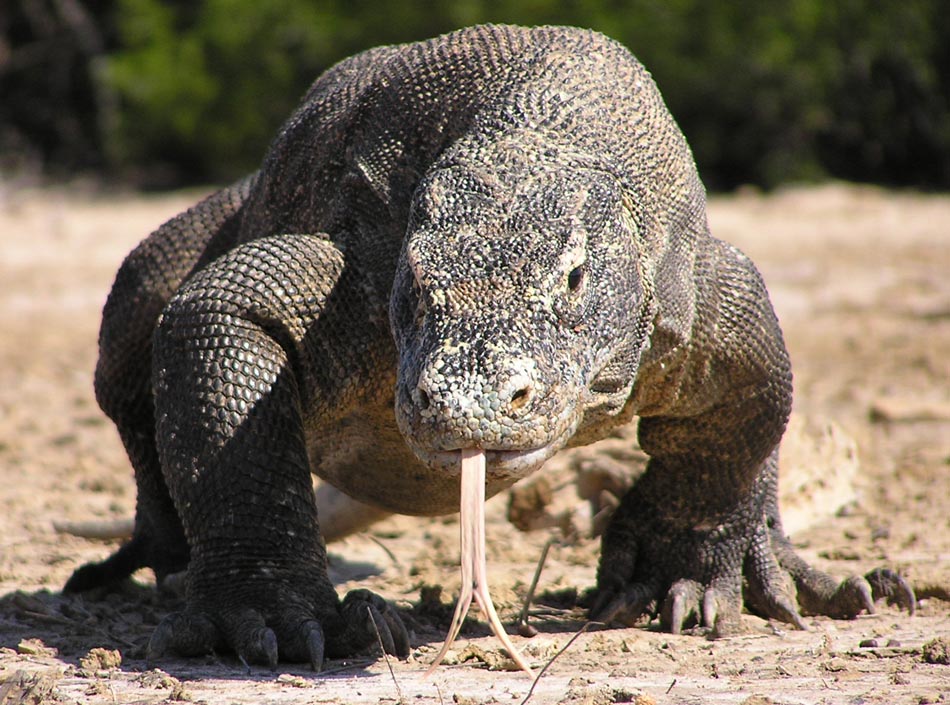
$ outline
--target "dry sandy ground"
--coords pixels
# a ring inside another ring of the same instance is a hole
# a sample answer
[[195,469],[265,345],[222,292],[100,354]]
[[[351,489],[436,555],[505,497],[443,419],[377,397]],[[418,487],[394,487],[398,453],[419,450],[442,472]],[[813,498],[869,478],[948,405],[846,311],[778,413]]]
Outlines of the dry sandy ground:
[[[846,622],[810,617],[806,633],[744,615],[745,635],[711,642],[701,635],[669,636],[646,624],[633,629],[585,632],[549,667],[529,699],[533,703],[950,703],[950,323],[950,197],[912,195],[833,184],[764,196],[748,193],[712,201],[713,232],[745,249],[760,266],[770,286],[796,366],[796,415],[783,462],[784,502],[794,541],[806,558],[839,577],[886,564],[907,575],[921,598],[914,618],[882,603],[877,614]],[[55,532],[54,521],[129,517],[134,507],[134,485],[116,434],[94,403],[92,385],[99,311],[122,256],[152,228],[196,199],[196,193],[149,197],[95,194],[76,190],[15,190],[0,183],[0,705],[17,702],[151,703],[181,700],[212,703],[523,703],[532,684],[524,674],[508,671],[482,621],[467,627],[450,663],[425,680],[421,675],[441,642],[457,589],[457,525],[453,518],[429,520],[392,519],[331,546],[334,573],[343,589],[363,584],[397,601],[413,630],[413,656],[405,663],[369,659],[328,663],[329,673],[316,676],[297,666],[247,672],[231,656],[163,661],[149,671],[142,656],[153,625],[176,603],[156,596],[147,570],[124,593],[64,599],[57,591],[76,565],[108,555],[115,545]],[[571,609],[572,589],[593,584],[599,542],[583,536],[554,546],[542,573],[532,622],[541,633],[530,639],[513,637],[539,668],[583,625],[583,613]],[[509,624],[515,619],[544,542],[563,533],[557,526],[521,533],[505,520],[507,498],[490,501],[489,562],[496,604]],[[547,472],[560,483],[568,469],[609,473],[638,455],[619,439],[556,461]],[[586,531],[591,520],[569,484],[527,518]],[[442,586],[441,598],[426,590],[425,586]]]

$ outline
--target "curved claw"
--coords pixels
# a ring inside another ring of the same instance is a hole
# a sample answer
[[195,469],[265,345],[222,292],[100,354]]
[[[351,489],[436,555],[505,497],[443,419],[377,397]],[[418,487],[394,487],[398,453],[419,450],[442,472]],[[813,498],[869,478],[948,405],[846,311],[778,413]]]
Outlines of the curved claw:
[[874,601],[885,597],[889,605],[896,605],[901,608],[908,610],[910,616],[914,616],[916,609],[916,596],[912,587],[904,578],[894,571],[886,568],[879,568],[866,573],[865,578],[871,588],[871,596]]
[[164,656],[168,651],[170,646],[174,639],[174,630],[171,624],[171,620],[176,615],[169,615],[162,619],[153,632],[148,643],[146,650],[146,663],[148,668],[153,668],[156,661]]
[[301,616],[298,612],[289,611],[275,621],[275,632],[278,636],[280,658],[288,661],[309,663],[313,670],[319,672],[323,666],[325,647],[325,638],[322,624],[315,619],[305,617],[300,622]]
[[392,656],[403,659],[409,657],[409,633],[399,616],[389,603],[377,595],[376,596],[382,603],[382,610],[379,604],[373,605],[376,616],[381,616],[392,645],[392,650],[385,652]]
[[278,643],[276,635],[272,629],[267,628],[260,633],[258,645],[267,664],[271,671],[275,671],[278,663]]
[[876,613],[870,584],[862,576],[852,576],[842,581],[832,598],[827,612],[828,616],[836,618],[853,619],[863,611],[872,614]]
[[751,611],[765,617],[794,625],[798,630],[807,631],[808,627],[799,612],[794,590],[786,573],[779,568],[770,553],[761,564],[752,562],[746,575],[747,579],[745,586],[745,600]]
[[744,599],[750,610],[764,617],[794,625],[798,630],[807,631],[808,627],[800,614],[795,586],[792,576],[780,564],[775,551],[777,542],[780,549],[784,546],[783,540],[773,541],[768,525],[764,524],[758,526],[750,546],[750,552],[746,560],[743,573],[746,579],[743,588]]
[[594,594],[592,602],[588,609],[588,616],[591,621],[604,621],[601,616],[608,616],[613,610],[608,608],[612,607],[612,603],[617,600],[619,596],[614,590],[600,589]]
[[758,613],[767,618],[775,619],[781,622],[793,625],[797,630],[808,631],[808,626],[802,617],[793,598],[784,592],[767,592],[761,591],[748,600],[751,610]]
[[398,614],[387,604],[387,609],[383,611],[382,615],[389,628],[393,640],[394,650],[391,654],[396,656],[401,659],[408,658],[411,649],[409,635],[408,631]]
[[325,638],[322,628],[318,622],[312,621],[307,623],[309,630],[306,638],[306,642],[310,665],[314,672],[320,672],[324,661],[325,647]]
[[243,623],[238,626],[243,627],[238,634],[233,635],[231,642],[238,657],[243,663],[251,663],[266,664],[271,670],[275,670],[278,662],[278,642],[277,637],[273,630],[265,625],[262,618],[256,614],[245,616],[249,623]]
[[370,602],[367,607],[368,628],[376,632],[381,646],[384,652],[391,655],[395,653],[396,649],[391,631],[387,622],[377,608]]

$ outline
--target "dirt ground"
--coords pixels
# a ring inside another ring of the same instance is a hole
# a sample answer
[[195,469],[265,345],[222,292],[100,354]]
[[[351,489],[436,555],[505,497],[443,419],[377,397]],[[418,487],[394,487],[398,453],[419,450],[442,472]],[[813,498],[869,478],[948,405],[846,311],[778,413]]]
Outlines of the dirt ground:
[[[157,596],[147,570],[120,593],[63,598],[58,591],[75,566],[106,556],[117,544],[56,531],[54,522],[130,518],[135,503],[131,472],[115,432],[96,406],[91,388],[99,313],[116,268],[126,252],[153,227],[196,200],[200,193],[145,196],[105,194],[89,189],[18,189],[0,182],[0,703],[149,703],[185,701],[212,703],[579,703],[950,703],[950,199],[843,185],[788,189],[766,197],[753,192],[712,199],[710,217],[715,234],[742,247],[760,265],[772,293],[796,367],[795,413],[783,459],[783,507],[794,542],[807,560],[839,577],[887,565],[907,576],[920,597],[915,617],[881,603],[876,614],[849,621],[808,618],[808,632],[744,615],[744,635],[716,641],[694,634],[673,637],[648,624],[625,630],[588,630],[551,664],[528,697],[532,681],[507,665],[482,620],[468,626],[448,662],[426,680],[422,675],[441,643],[458,588],[456,519],[388,519],[370,530],[331,545],[331,568],[341,591],[361,584],[402,606],[412,631],[413,656],[406,662],[368,659],[330,662],[324,675],[282,663],[277,672],[244,667],[229,655],[146,664],[143,652],[152,628],[176,601]],[[590,503],[578,499],[572,473],[608,476],[641,459],[623,438],[556,458],[545,471],[552,499],[530,505],[519,521],[542,527],[523,533],[506,520],[507,496],[489,502],[489,566],[495,603],[507,624],[515,622],[544,543],[555,536],[532,609],[533,638],[512,637],[540,670],[585,622],[572,597],[593,584],[600,541],[586,536],[592,524]]]

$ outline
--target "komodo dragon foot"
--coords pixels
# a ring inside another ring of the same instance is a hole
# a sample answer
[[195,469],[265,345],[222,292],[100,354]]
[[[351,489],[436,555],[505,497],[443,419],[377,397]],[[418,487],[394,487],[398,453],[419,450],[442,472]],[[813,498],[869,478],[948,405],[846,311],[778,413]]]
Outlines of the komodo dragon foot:
[[604,538],[597,588],[590,609],[591,620],[631,625],[644,614],[659,615],[663,628],[675,633],[697,625],[720,637],[739,632],[739,617],[743,602],[751,612],[807,629],[801,615],[824,615],[839,619],[851,619],[863,612],[874,613],[876,600],[884,598],[914,614],[916,600],[911,586],[894,571],[879,568],[862,576],[852,576],[840,581],[810,566],[795,553],[771,507],[764,512],[745,504],[724,520],[686,527],[664,521],[662,512],[628,497],[618,510]]
[[275,668],[279,660],[309,663],[315,672],[321,670],[325,657],[340,657],[359,652],[378,642],[387,653],[404,659],[409,653],[409,637],[400,617],[385,599],[367,590],[353,590],[341,601],[322,595],[308,594],[308,583],[293,579],[276,581],[270,573],[256,590],[245,580],[242,584],[220,589],[211,600],[191,600],[187,609],[166,616],[154,631],[147,648],[147,660],[151,663],[171,651],[184,656],[198,655],[220,650],[233,650],[244,664],[255,663]]

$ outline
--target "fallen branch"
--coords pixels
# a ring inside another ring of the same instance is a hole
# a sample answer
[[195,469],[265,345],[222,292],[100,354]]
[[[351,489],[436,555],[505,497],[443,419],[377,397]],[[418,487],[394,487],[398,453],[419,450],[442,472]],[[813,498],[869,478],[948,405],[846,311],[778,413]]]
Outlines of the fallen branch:
[[56,532],[83,538],[98,540],[130,539],[134,529],[134,518],[121,518],[119,519],[79,521],[54,521],[53,526]]

